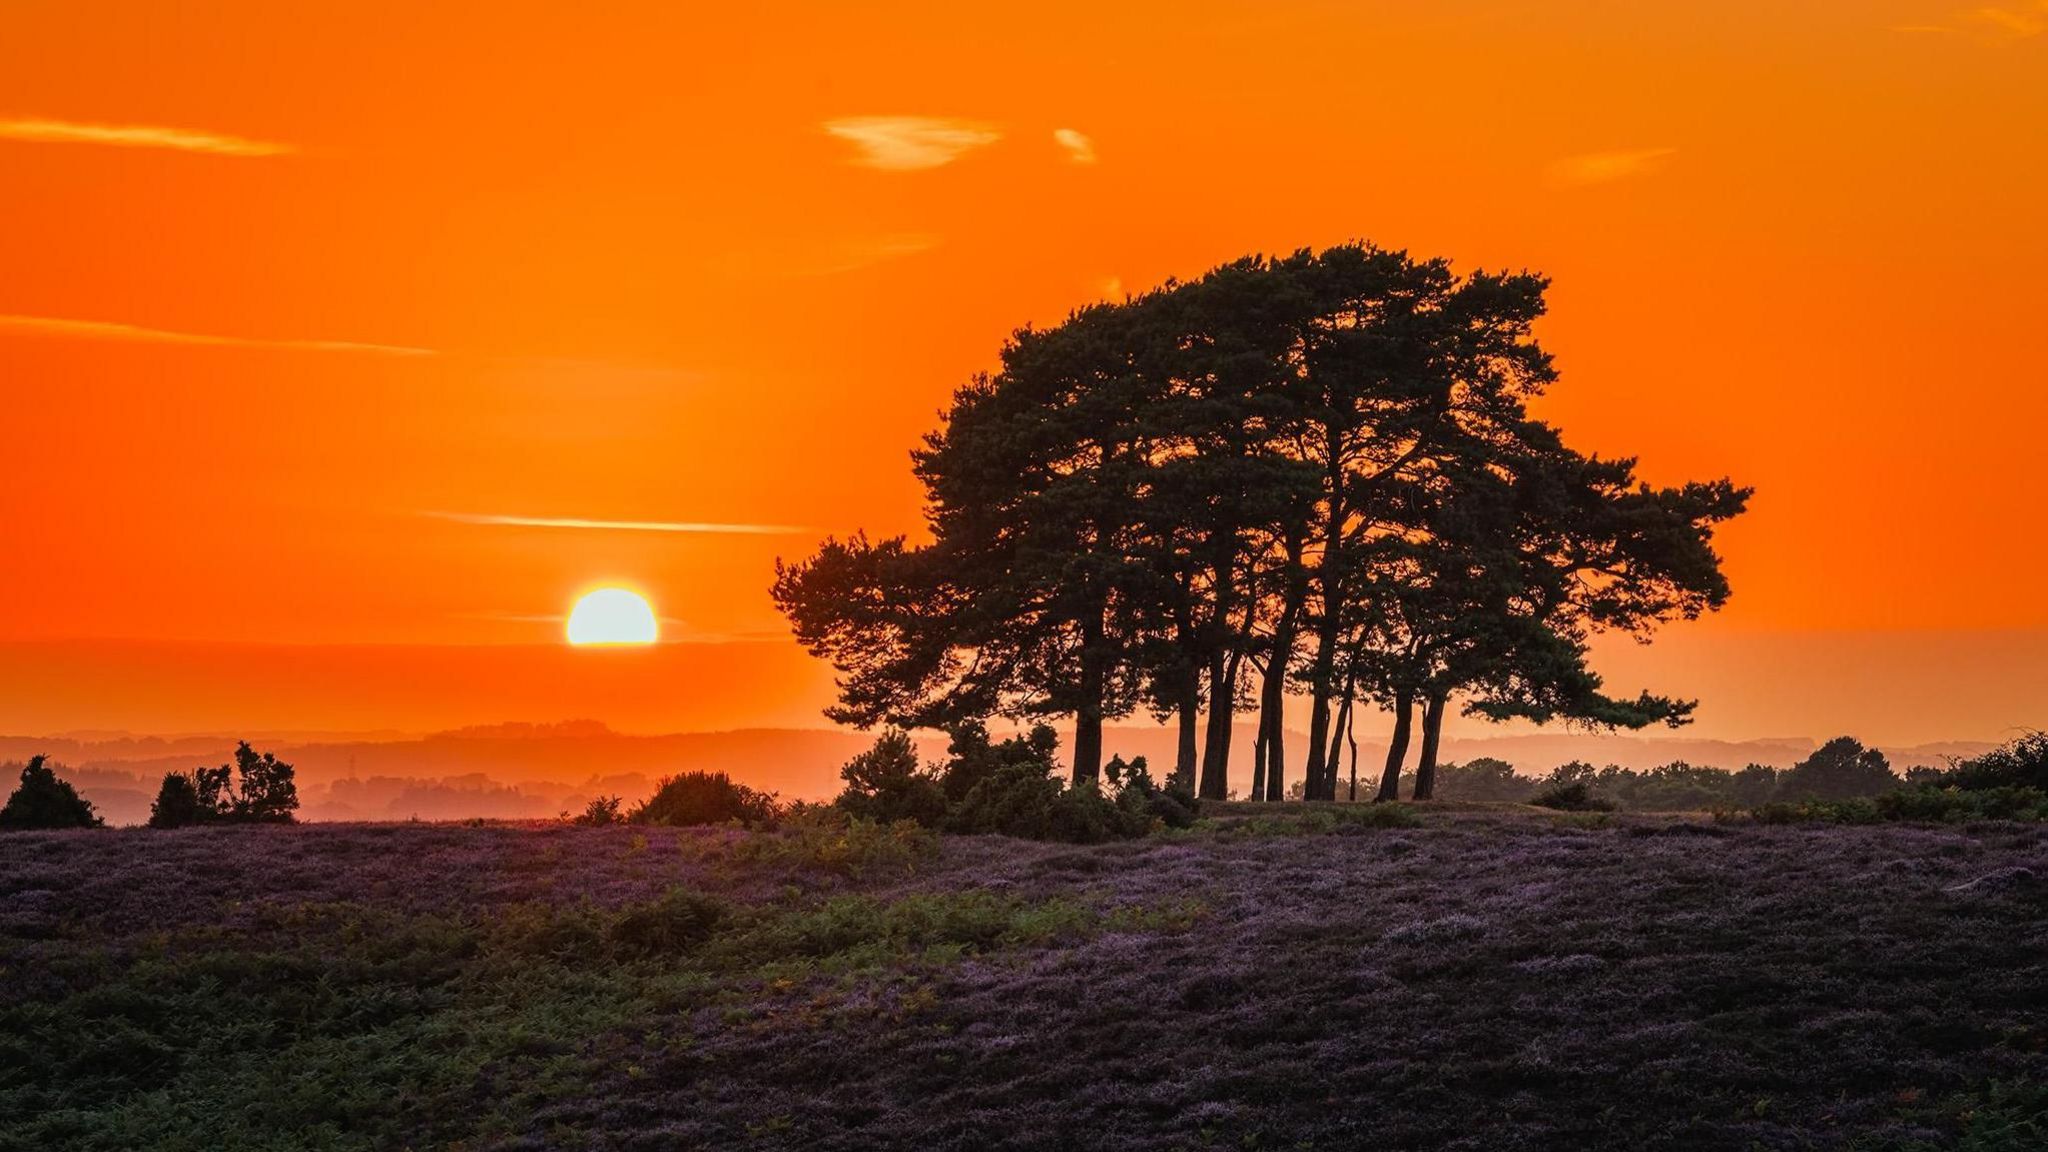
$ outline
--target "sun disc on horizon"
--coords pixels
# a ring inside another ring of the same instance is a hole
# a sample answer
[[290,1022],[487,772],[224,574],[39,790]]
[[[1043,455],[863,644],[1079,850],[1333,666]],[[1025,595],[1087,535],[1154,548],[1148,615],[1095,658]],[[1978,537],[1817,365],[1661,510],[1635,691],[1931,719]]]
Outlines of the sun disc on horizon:
[[584,595],[574,605],[567,619],[566,632],[568,643],[574,646],[610,645],[646,645],[656,643],[659,634],[658,621],[646,598],[625,588],[609,587],[595,590]]

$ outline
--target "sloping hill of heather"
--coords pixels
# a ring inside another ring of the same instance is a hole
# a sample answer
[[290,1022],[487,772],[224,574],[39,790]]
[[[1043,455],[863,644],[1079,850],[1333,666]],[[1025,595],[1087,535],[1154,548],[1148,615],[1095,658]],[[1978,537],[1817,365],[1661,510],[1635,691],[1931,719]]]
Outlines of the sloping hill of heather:
[[1092,848],[809,825],[772,833],[546,826],[355,825],[13,834],[0,846],[0,1148],[1166,1149],[1171,1148],[2034,1148],[2048,1109],[2048,829],[2035,825],[1730,826],[1501,811],[1428,813],[1416,827],[1367,809],[1308,818],[1222,815],[1190,832]]

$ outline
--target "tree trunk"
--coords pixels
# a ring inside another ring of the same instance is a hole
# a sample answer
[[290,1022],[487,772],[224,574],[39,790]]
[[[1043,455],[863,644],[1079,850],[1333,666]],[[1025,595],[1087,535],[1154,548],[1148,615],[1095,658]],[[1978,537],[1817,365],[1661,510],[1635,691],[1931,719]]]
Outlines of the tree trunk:
[[1349,800],[1355,803],[1358,799],[1358,779],[1357,775],[1358,747],[1354,724],[1347,724],[1347,732],[1349,772]]
[[1264,801],[1269,743],[1269,717],[1262,697],[1258,716],[1254,747],[1254,757],[1251,790],[1248,799],[1255,802]]
[[1202,764],[1200,795],[1203,799],[1223,800],[1228,798],[1228,762],[1235,704],[1234,684],[1238,668],[1238,656],[1219,653],[1212,658],[1210,669],[1209,710]]
[[1423,722],[1423,736],[1415,783],[1414,798],[1418,800],[1433,799],[1436,764],[1440,740],[1441,728],[1448,693],[1443,690],[1431,690],[1426,701]]
[[1270,697],[1264,722],[1266,729],[1266,772],[1264,801],[1277,802],[1285,800],[1284,770],[1285,760],[1284,715],[1284,691],[1276,684],[1265,689]]
[[1404,761],[1411,736],[1413,716],[1413,690],[1404,688],[1397,690],[1394,707],[1395,724],[1376,800],[1383,802],[1397,800],[1400,771]]
[[1302,564],[1305,529],[1290,530],[1286,545],[1288,572],[1281,615],[1276,626],[1261,692],[1262,728],[1266,737],[1266,800],[1276,802],[1285,800],[1284,766],[1286,762],[1284,725],[1284,711],[1287,682],[1303,607],[1307,598],[1309,583],[1308,571]]
[[1189,668],[1181,693],[1178,709],[1178,739],[1174,778],[1176,783],[1190,794],[1194,792],[1196,783],[1200,697],[1199,673]]
[[1251,798],[1255,800],[1279,800],[1285,795],[1279,789],[1284,763],[1284,742],[1281,713],[1283,699],[1284,659],[1281,648],[1282,636],[1275,634],[1275,652],[1270,655],[1262,678],[1260,694],[1258,756],[1255,762],[1255,779]]
[[1350,731],[1354,716],[1354,700],[1356,684],[1356,666],[1347,674],[1325,762],[1329,782],[1327,799],[1334,801],[1336,797],[1336,780],[1338,773],[1342,746]]
[[1084,781],[1099,781],[1102,762],[1103,703],[1105,687],[1102,616],[1099,611],[1084,622],[1080,654],[1080,702],[1076,712],[1076,730],[1071,778],[1076,785]]
[[1334,798],[1324,794],[1325,754],[1332,719],[1331,706],[1338,629],[1333,606],[1328,602],[1326,593],[1325,615],[1328,619],[1317,629],[1317,648],[1310,670],[1311,709],[1308,733],[1308,761],[1305,767],[1305,799],[1318,800]]
[[1073,783],[1078,784],[1084,781],[1099,781],[1102,762],[1103,736],[1103,719],[1099,705],[1092,707],[1084,706],[1076,717],[1076,730],[1073,755],[1072,776]]

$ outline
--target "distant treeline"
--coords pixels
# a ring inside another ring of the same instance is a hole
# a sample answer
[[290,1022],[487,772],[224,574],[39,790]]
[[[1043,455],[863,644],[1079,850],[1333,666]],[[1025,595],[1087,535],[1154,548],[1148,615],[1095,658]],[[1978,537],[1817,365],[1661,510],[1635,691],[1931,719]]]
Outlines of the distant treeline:
[[1557,766],[1542,776],[1520,774],[1506,761],[1486,757],[1439,767],[1437,798],[1454,800],[1565,804],[1639,811],[1697,811],[1751,808],[1778,801],[1837,800],[1871,796],[1906,785],[1934,782],[1942,775],[1939,769],[1918,766],[1899,776],[1882,753],[1846,736],[1829,741],[1810,756],[1787,769],[1754,763],[1736,771],[1680,761],[1643,770],[1611,764],[1599,767],[1578,760]]

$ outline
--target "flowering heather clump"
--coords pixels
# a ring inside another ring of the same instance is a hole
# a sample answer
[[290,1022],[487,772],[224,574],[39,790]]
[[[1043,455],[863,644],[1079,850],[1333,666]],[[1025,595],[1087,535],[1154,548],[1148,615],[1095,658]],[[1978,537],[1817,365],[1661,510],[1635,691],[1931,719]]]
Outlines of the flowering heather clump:
[[751,1148],[2035,1148],[2048,1107],[2048,924],[2042,916],[2048,828],[2023,824],[1700,825],[1618,816],[1594,829],[1546,817],[1473,814],[1279,836],[1232,827],[1085,847],[821,821],[760,833],[732,827],[290,826],[20,833],[0,840],[0,1149],[180,1147]]

